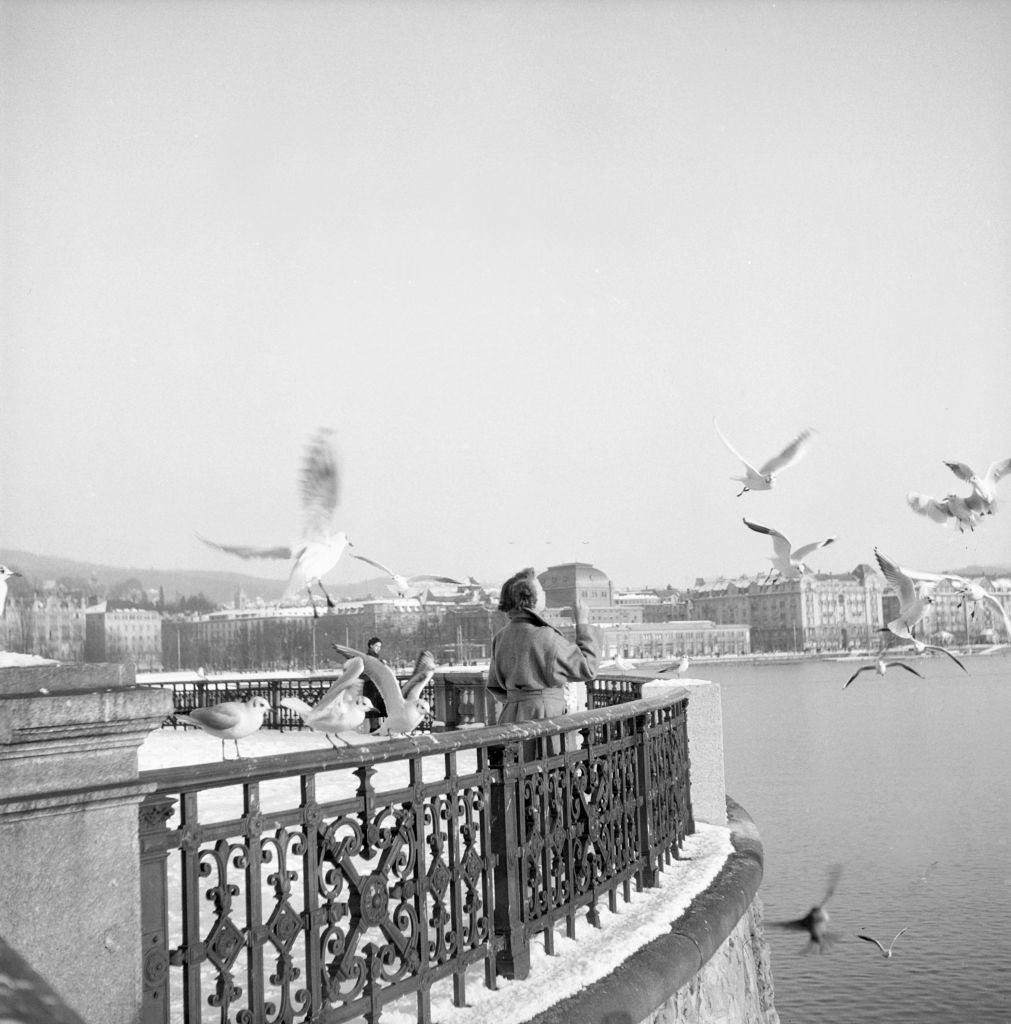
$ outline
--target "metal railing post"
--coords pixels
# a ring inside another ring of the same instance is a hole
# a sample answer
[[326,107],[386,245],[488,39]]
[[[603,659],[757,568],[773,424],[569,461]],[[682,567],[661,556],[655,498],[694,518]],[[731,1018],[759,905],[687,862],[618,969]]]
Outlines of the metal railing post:
[[524,901],[520,883],[520,860],[524,855],[520,848],[518,821],[521,770],[518,745],[489,747],[489,766],[492,770],[491,797],[491,836],[494,861],[494,897],[493,920],[495,935],[504,942],[495,962],[500,973],[511,979],[525,979],[530,969],[530,953],[523,925],[522,909]]
[[139,809],[142,964],[143,977],[142,1024],[170,1024],[169,980],[167,859],[170,846],[168,820],[174,812],[175,799],[152,793],[144,799]]

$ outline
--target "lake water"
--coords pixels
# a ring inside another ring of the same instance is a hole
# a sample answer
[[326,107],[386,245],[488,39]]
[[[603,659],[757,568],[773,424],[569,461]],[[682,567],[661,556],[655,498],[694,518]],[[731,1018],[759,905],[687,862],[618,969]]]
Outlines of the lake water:
[[[968,676],[944,657],[913,659],[924,680],[894,668],[883,678],[865,672],[845,691],[843,685],[860,662],[811,661],[774,665],[697,664],[690,674],[722,685],[727,790],[755,819],[766,851],[762,890],[775,984],[775,999],[783,1024],[987,1024],[1011,1021],[1011,657],[1005,652],[965,659]],[[827,868],[836,861],[844,867],[840,883],[828,906],[832,927],[846,937],[826,955],[804,955],[805,933],[775,929],[768,922],[803,916],[825,893]],[[888,942],[904,926],[891,960],[882,957],[876,947],[855,937],[859,931]]]

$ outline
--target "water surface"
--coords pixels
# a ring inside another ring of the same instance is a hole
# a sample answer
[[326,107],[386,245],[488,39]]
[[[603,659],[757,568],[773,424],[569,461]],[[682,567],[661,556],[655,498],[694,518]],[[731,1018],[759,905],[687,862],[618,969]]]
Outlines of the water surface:
[[[1011,1022],[1011,656],[1004,653],[965,659],[969,676],[943,657],[912,659],[924,680],[895,668],[883,679],[865,672],[845,691],[842,686],[860,662],[811,661],[776,665],[698,664],[692,674],[722,684],[727,790],[755,819],[765,847],[765,875],[761,890],[767,922],[803,916],[824,893],[828,865],[842,863],[843,877],[828,907],[834,928],[846,937],[827,956],[803,955],[805,934],[766,927],[775,979],[775,999],[783,1024],[955,1024]],[[901,927],[908,927],[888,961],[872,945],[856,938],[858,931],[874,935],[886,944]]]

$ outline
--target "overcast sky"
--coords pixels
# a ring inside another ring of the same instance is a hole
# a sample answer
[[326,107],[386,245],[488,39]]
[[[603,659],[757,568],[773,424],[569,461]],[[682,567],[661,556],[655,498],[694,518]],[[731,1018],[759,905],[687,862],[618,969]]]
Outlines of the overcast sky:
[[[772,543],[742,526],[741,515],[783,531],[796,544],[837,536],[810,564],[841,572],[882,552],[916,569],[1011,561],[1011,478],[1001,484],[1007,509],[964,536],[911,513],[905,493],[969,492],[941,460],[964,460],[978,469],[1011,454],[1011,3],[606,3],[44,3],[0,3],[0,192],[2,196],[2,396],[0,402],[0,546],[120,565],[285,573],[277,564],[243,562],[200,545],[195,532],[229,543],[282,544],[299,536],[298,471],[306,439],[321,424],[334,428],[344,481],[339,515],[358,551],[401,570],[473,575],[492,582],[523,566],[590,560],[623,586],[688,582],[698,575],[763,571]],[[735,497],[738,466],[714,433],[713,417],[744,455],[763,462],[806,426],[818,430],[816,445],[770,492]],[[359,580],[375,572],[345,558],[328,580]]]

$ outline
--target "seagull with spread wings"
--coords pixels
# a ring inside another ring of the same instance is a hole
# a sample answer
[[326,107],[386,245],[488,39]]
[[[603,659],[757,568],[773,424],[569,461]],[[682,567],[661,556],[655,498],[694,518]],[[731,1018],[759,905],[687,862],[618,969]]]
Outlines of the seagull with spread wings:
[[327,608],[335,605],[322,583],[322,577],[336,566],[346,547],[353,546],[344,531],[335,530],[334,517],[339,498],[339,482],[336,458],[330,438],[331,431],[323,427],[314,435],[306,449],[301,476],[301,493],[304,521],[301,541],[296,544],[263,548],[250,546],[220,544],[197,535],[207,545],[245,559],[256,558],[294,560],[285,593],[286,598],[303,590],[307,591],[315,618],[319,615],[312,593],[312,585],[316,584],[325,597]]
[[945,461],[945,465],[960,479],[971,484],[973,491],[972,497],[977,498],[980,505],[979,513],[987,515],[996,513],[996,484],[1011,471],[1011,457],[992,462],[982,477],[977,474],[965,463]]
[[829,932],[828,925],[830,918],[825,906],[835,891],[842,873],[842,865],[836,864],[829,869],[827,889],[819,904],[815,905],[804,917],[787,921],[769,922],[773,926],[788,929],[806,931],[810,938],[810,943],[803,952],[815,950],[823,954],[841,937],[839,933]]
[[868,671],[875,671],[878,676],[884,677],[887,669],[893,667],[900,667],[908,671],[922,679],[923,677],[915,668],[899,660],[895,660],[886,662],[883,657],[878,656],[873,664],[865,665],[857,669],[851,676],[844,685],[844,689],[848,687],[861,673]]
[[857,937],[865,941],[873,943],[880,949],[881,955],[885,958],[892,958],[893,954],[892,950],[895,942],[903,933],[907,931],[907,927],[903,927],[893,938],[887,949],[875,938],[871,936],[858,933]]
[[[919,654],[926,649],[941,651],[963,670],[967,672],[962,662],[943,646],[923,643],[913,635],[913,630],[926,613],[933,600],[931,592],[936,585],[936,580],[929,579],[930,574],[908,572],[884,556],[875,548],[874,553],[879,566],[888,583],[899,598],[899,616],[887,623],[882,631],[894,638],[907,640],[912,643]],[[892,639],[886,636],[878,653],[880,658],[892,643]],[[920,587],[916,586],[919,577]]]
[[831,537],[824,540],[807,544],[794,550],[786,537],[774,529],[751,522],[744,518],[743,522],[749,529],[772,537],[775,554],[768,559],[774,564],[766,580],[775,574],[784,578],[797,578],[810,571],[803,560],[816,550],[834,543],[836,537]]
[[340,737],[339,733],[356,731],[363,723],[368,712],[375,709],[371,701],[363,695],[355,693],[353,687],[361,678],[365,665],[359,656],[345,662],[341,676],[334,682],[328,691],[313,707],[298,698],[293,697],[281,698],[280,704],[296,712],[309,729],[324,733],[331,746],[338,749],[330,734],[336,734],[346,746],[351,746],[350,742]]
[[400,596],[414,596],[425,588],[417,584],[437,583],[464,586],[461,581],[445,576],[426,574],[415,574],[407,576],[395,572],[383,564],[362,555],[355,554],[351,556],[372,566],[393,580],[393,585],[389,586],[390,591]]
[[393,670],[380,659],[340,644],[332,643],[333,650],[346,659],[360,658],[363,663],[364,671],[379,690],[386,708],[387,717],[380,727],[379,733],[406,735],[412,732],[431,711],[428,701],[420,696],[435,672],[435,660],[431,652],[425,650],[420,653],[412,676],[401,686]]
[[812,429],[805,429],[778,454],[769,459],[756,469],[737,451],[723,434],[714,418],[713,422],[717,433],[724,445],[743,464],[745,471],[745,476],[731,478],[742,483],[742,490],[737,494],[738,498],[747,491],[768,490],[774,486],[776,475],[798,461],[805,453],[815,433]]
[[971,493],[967,499],[954,494],[949,494],[943,499],[938,499],[916,492],[909,492],[906,497],[907,502],[912,510],[939,523],[945,524],[950,520],[954,520],[960,533],[967,527],[973,531],[980,518],[983,508],[983,501],[976,495]]
[[242,757],[237,741],[256,732],[261,728],[265,713],[270,710],[271,704],[262,696],[254,696],[250,702],[231,701],[207,707],[194,708],[187,714],[179,714],[174,717],[178,721],[195,726],[211,735],[221,739],[222,747],[222,759],[225,760],[225,741],[229,739],[233,740],[237,757]]

